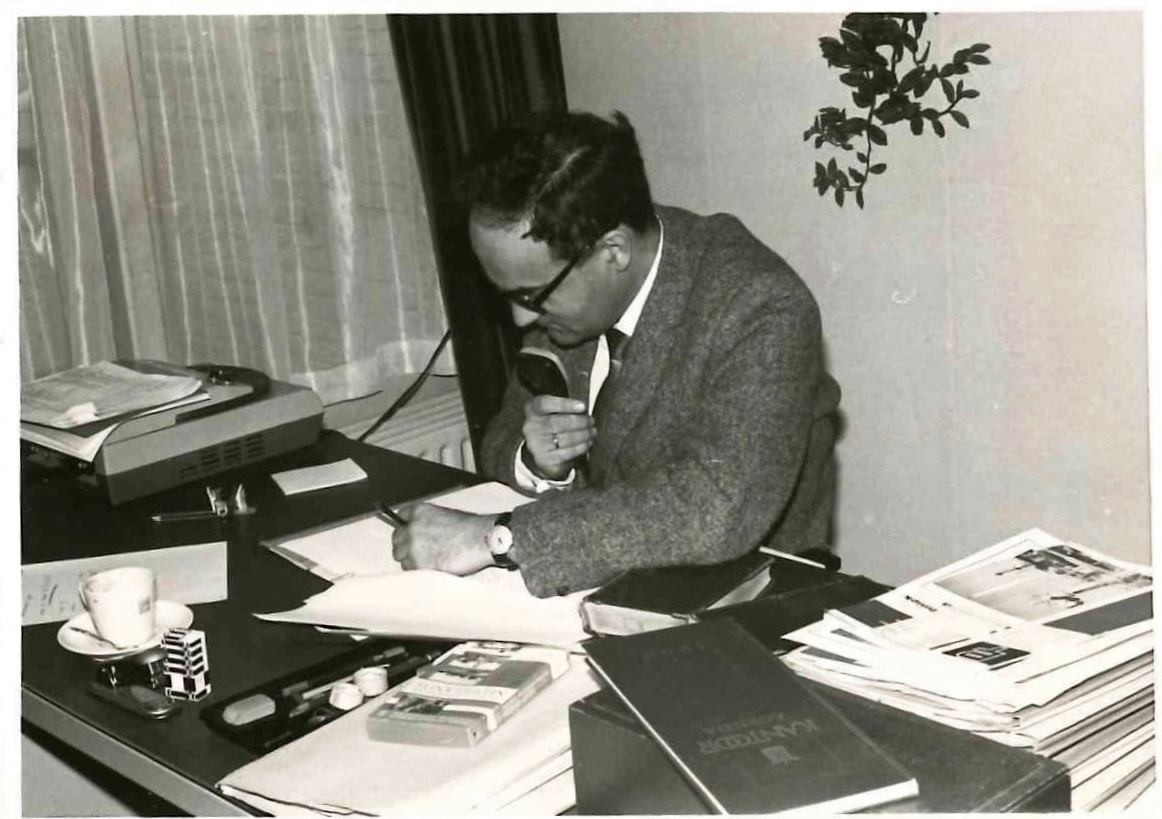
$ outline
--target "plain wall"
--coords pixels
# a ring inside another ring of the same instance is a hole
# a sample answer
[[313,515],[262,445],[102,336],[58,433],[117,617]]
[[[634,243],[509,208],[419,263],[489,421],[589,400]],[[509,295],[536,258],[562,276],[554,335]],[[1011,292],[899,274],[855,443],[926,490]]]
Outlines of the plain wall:
[[[819,36],[837,36],[841,14],[645,14],[561,15],[559,21],[569,105],[602,113],[621,108],[636,126],[657,200],[703,212],[732,211],[801,274],[821,304],[830,367],[844,390],[836,544],[846,570],[897,583],[1033,526],[1129,560],[1149,561],[1146,307],[1141,18],[1136,12],[930,15],[925,33],[937,61],[972,43],[989,42],[992,65],[974,68],[965,82],[982,93],[960,105],[972,122],[967,130],[948,122],[948,137],[913,136],[906,123],[888,128],[889,145],[876,154],[889,168],[866,189],[866,210],[820,198],[811,185],[814,163],[834,155],[802,139],[818,108],[829,105],[857,110],[818,50]],[[938,84],[925,102],[944,105]]]

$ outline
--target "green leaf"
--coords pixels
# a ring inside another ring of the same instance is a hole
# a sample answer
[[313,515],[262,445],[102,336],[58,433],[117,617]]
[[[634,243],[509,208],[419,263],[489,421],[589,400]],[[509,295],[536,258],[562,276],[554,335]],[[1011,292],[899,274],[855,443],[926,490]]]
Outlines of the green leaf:
[[967,57],[967,62],[969,62],[978,65],[986,65],[992,62],[986,57],[980,54],[975,54]]
[[989,50],[991,46],[986,43],[977,43],[967,49],[971,52],[976,53],[980,53]]
[[942,139],[945,135],[945,128],[943,124],[938,120],[934,120],[932,123],[932,127],[936,134]]
[[958,80],[956,87],[956,91],[959,96],[962,93],[964,84],[962,80]]
[[881,146],[886,145],[888,141],[885,132],[879,126],[869,123],[868,126],[868,135],[872,142]]
[[821,136],[817,136],[815,140],[814,147],[817,149],[821,147],[825,139]]
[[878,163],[873,165],[869,169],[870,174],[882,174],[886,169],[886,163]]
[[919,136],[923,131],[923,125],[924,121],[923,117],[918,116],[911,118],[910,125],[912,133]]
[[923,117],[924,117],[930,120],[934,120],[938,119],[940,115],[938,110],[934,108],[925,108],[921,113]]
[[863,174],[857,169],[849,166],[848,170],[851,177],[857,184],[863,182],[865,178]]
[[835,178],[837,179],[841,186],[845,188],[851,186],[847,176],[845,172],[841,170],[836,170],[835,174]]
[[824,167],[822,163],[817,161],[815,164],[815,170],[816,178],[823,178],[827,175]]
[[829,176],[834,177],[837,170],[837,162],[835,158],[831,158],[827,166],[827,172]]
[[859,72],[847,72],[840,75],[840,81],[848,86],[858,87],[863,83],[864,78]]
[[866,163],[868,162],[868,155],[862,152],[857,152],[856,156],[859,161]]
[[966,89],[962,95],[965,98],[971,99],[979,97],[979,91],[972,89]]
[[960,126],[967,128],[969,127],[969,120],[966,115],[959,111],[954,110],[949,112],[951,116]]
[[940,81],[942,89],[948,101],[953,103],[955,100],[955,92],[951,82],[942,78]]
[[825,182],[822,184],[817,185],[817,190],[819,195],[822,196],[826,193],[828,186]]
[[957,65],[952,63],[948,63],[939,69],[939,77],[944,78],[950,76],[956,73]]
[[835,199],[838,206],[842,207],[844,202],[844,189],[836,187],[834,195]]
[[861,189],[857,189],[855,195],[857,204],[861,210],[864,208],[864,199],[862,187]]

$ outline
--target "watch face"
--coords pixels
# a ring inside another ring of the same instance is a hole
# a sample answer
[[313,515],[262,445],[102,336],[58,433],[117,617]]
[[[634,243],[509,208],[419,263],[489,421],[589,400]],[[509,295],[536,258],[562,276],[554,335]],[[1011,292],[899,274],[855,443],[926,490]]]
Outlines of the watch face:
[[487,540],[490,551],[494,556],[502,556],[507,554],[513,543],[513,537],[510,529],[504,525],[495,525],[488,534]]

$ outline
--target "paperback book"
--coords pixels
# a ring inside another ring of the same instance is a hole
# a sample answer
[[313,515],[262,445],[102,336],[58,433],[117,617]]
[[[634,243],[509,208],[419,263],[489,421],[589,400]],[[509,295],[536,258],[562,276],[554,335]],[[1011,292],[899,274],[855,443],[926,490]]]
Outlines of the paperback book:
[[431,664],[419,670],[415,676],[389,691],[367,718],[367,730],[370,738],[378,741],[440,746],[475,746],[569,668],[568,652],[564,650],[496,641],[473,641],[457,645]]

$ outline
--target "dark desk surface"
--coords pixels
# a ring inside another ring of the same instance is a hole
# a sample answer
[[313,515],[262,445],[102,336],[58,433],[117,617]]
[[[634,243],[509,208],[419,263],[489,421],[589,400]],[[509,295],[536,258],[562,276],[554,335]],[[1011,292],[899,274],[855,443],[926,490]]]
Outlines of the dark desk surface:
[[[244,482],[249,501],[258,507],[257,514],[228,522],[200,521],[159,525],[149,521],[150,513],[204,508],[206,502],[203,484],[189,485],[112,508],[100,498],[28,469],[22,480],[22,562],[48,561],[73,551],[76,543],[87,543],[101,551],[126,551],[178,544],[228,539],[229,600],[192,606],[195,627],[205,632],[213,693],[202,702],[187,704],[177,716],[160,723],[143,720],[89,695],[84,688],[94,675],[94,662],[60,648],[55,637],[60,623],[24,627],[22,635],[22,678],[25,719],[60,738],[60,726],[74,719],[81,734],[110,738],[134,752],[145,762],[209,790],[226,774],[255,758],[250,752],[211,731],[199,717],[200,710],[262,683],[353,648],[350,637],[322,634],[307,626],[271,623],[253,618],[252,612],[288,609],[329,585],[259,546],[259,540],[369,511],[377,501],[395,503],[479,481],[474,475],[349,440],[336,433],[325,433],[317,445],[211,479],[214,485]],[[368,473],[368,481],[285,499],[269,476],[272,472],[338,460],[349,456]],[[154,782],[139,782],[172,801]]]

